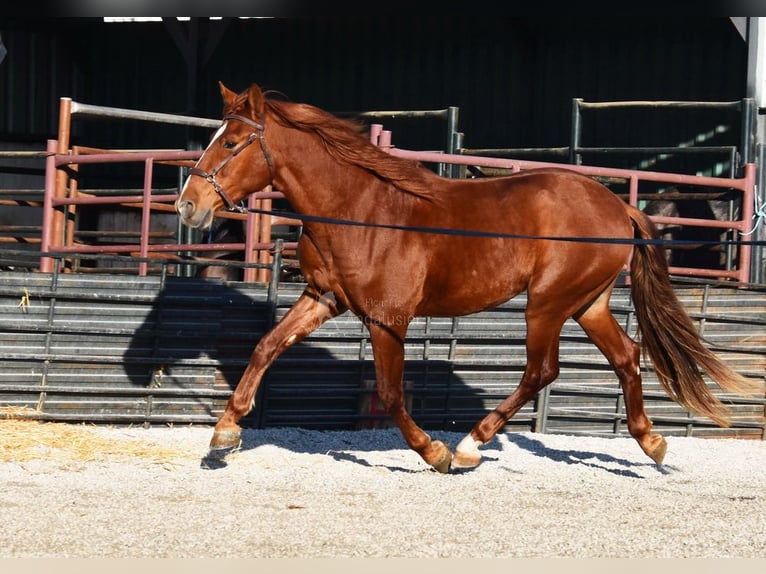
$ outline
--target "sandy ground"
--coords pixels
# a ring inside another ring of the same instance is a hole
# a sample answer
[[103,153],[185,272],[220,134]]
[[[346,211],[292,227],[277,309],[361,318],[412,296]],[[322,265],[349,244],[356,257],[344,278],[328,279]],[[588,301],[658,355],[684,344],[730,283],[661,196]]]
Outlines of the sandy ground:
[[[335,557],[463,558],[552,557],[607,558],[766,558],[766,441],[668,437],[668,452],[663,466],[654,465],[631,438],[607,438],[525,433],[502,434],[483,449],[484,461],[477,469],[440,475],[406,447],[397,429],[344,432],[324,432],[289,429],[245,430],[243,448],[212,468],[203,462],[212,430],[206,427],[144,428],[77,427],[82,439],[65,438],[62,445],[41,442],[35,451],[7,451],[0,465],[0,557],[330,558]],[[454,446],[463,436],[455,433],[431,432],[432,436]]]

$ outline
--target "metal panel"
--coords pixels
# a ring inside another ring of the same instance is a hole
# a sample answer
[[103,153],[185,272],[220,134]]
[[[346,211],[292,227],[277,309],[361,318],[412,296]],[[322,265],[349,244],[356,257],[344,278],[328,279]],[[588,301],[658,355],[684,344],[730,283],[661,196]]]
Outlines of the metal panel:
[[[244,368],[253,347],[272,322],[280,318],[301,293],[303,284],[281,283],[273,301],[264,285],[172,278],[66,274],[6,273],[0,274],[0,406],[28,407],[41,419],[123,423],[214,423]],[[428,429],[466,430],[514,389],[524,369],[524,295],[493,310],[460,318],[418,318],[413,322],[406,345],[405,377],[414,418]],[[361,428],[386,417],[361,408],[375,381],[371,349],[362,323],[348,313],[334,319],[282,355],[267,373],[254,411],[243,421],[250,426],[298,426],[317,429]],[[561,377],[511,419],[506,429],[574,433],[627,434],[621,392],[613,372],[576,323],[568,321],[561,335]],[[675,285],[680,298],[713,348],[739,371],[762,379],[766,368],[766,289],[745,289],[688,280]],[[661,433],[678,435],[764,437],[764,400],[720,395],[733,403],[734,426],[723,430],[686,412],[668,399],[649,367],[643,376],[647,409]],[[628,288],[618,286],[611,302],[616,318],[632,336],[636,331]]]

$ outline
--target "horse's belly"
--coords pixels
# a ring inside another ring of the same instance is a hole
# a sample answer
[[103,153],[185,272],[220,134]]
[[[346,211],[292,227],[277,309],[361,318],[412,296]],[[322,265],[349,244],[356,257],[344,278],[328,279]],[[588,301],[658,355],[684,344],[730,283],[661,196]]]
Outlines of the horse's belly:
[[484,274],[472,274],[460,278],[425,286],[421,305],[416,313],[421,316],[450,316],[465,315],[496,307],[517,295],[526,288],[526,280],[524,276],[510,277],[501,277]]

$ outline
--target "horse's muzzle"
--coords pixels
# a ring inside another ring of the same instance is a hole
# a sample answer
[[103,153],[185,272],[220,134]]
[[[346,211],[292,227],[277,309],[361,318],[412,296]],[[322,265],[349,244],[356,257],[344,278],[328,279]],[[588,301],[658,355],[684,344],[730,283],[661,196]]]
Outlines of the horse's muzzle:
[[193,228],[205,228],[209,227],[213,219],[213,213],[211,209],[199,210],[194,202],[190,200],[180,198],[176,201],[175,208],[182,222],[187,226]]

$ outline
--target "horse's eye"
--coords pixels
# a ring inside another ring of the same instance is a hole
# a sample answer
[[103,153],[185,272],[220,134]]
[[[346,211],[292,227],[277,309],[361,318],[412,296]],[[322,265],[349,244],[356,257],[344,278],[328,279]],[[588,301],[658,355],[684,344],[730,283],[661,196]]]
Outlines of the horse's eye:
[[236,142],[232,141],[226,141],[223,143],[223,147],[228,150],[233,149],[236,147]]

